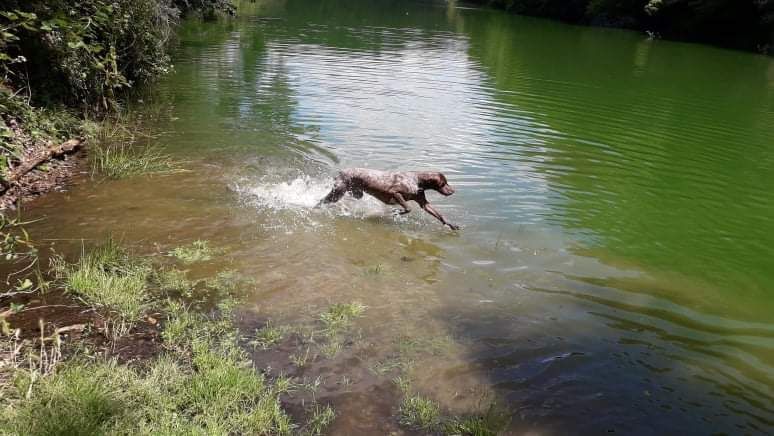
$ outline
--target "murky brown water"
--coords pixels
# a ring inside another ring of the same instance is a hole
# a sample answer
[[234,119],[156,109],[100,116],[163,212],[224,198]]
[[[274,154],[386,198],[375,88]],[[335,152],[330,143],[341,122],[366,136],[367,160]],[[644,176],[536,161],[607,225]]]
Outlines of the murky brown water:
[[[369,306],[350,343],[333,359],[321,358],[300,370],[288,361],[293,346],[254,353],[257,362],[301,378],[323,377],[318,399],[334,404],[339,414],[331,434],[380,434],[402,431],[394,417],[399,397],[388,368],[406,337],[422,341],[409,374],[418,391],[463,415],[494,401],[510,413],[512,433],[764,433],[774,431],[774,273],[771,264],[774,119],[774,64],[766,57],[646,39],[634,33],[573,27],[448,4],[287,1],[244,3],[240,18],[228,24],[187,22],[176,58],[176,73],[152,91],[155,123],[164,133],[159,140],[190,172],[77,185],[71,192],[47,196],[25,212],[29,218],[46,217],[29,230],[69,254],[111,233],[146,253],[160,253],[201,238],[224,251],[215,261],[189,266],[192,278],[231,268],[256,281],[249,304],[240,311],[245,330],[270,320],[277,325],[309,323],[331,303],[358,301]],[[325,193],[337,168],[442,169],[459,192],[450,198],[430,198],[450,220],[463,226],[461,233],[448,232],[420,212],[397,218],[375,200],[347,200],[332,209],[310,210]]]

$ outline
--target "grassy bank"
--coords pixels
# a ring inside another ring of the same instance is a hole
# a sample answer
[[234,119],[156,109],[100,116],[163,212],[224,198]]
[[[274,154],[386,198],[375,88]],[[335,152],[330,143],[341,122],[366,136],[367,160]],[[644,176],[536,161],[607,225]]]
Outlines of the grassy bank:
[[[357,356],[372,360],[363,365],[394,390],[393,423],[412,433],[446,435],[496,435],[508,425],[508,416],[493,405],[485,405],[478,414],[456,415],[413,386],[415,364],[425,359],[443,358],[453,345],[450,338],[397,337],[395,343],[384,345],[394,353],[370,355],[360,353],[371,348],[358,325],[370,309],[355,301],[328,304],[316,313],[301,314],[295,324],[275,324],[268,318],[257,329],[239,330],[236,320],[255,283],[233,270],[213,271],[211,276],[192,279],[183,268],[198,263],[206,264],[224,253],[204,240],[141,256],[111,238],[70,259],[55,257],[47,285],[29,291],[33,293],[1,296],[3,328],[0,339],[0,434],[19,435],[93,434],[326,434],[339,415],[332,403],[317,396],[320,385],[348,392],[351,374],[336,374],[336,380],[326,384],[324,369]],[[25,322],[44,296],[62,292],[62,304],[81,316],[69,325]],[[289,373],[258,364],[261,354],[281,355],[296,368]]]
[[704,1],[682,0],[478,0],[471,0],[476,3],[486,4],[520,14],[546,17],[579,24],[629,28],[648,32],[653,35],[672,39],[694,41],[770,54],[774,53],[774,0],[710,0]]
[[[79,329],[92,332],[81,336],[77,341],[66,340],[65,330],[58,329],[49,334],[43,324],[39,337],[28,338],[10,322],[6,324],[0,363],[0,388],[3,400],[0,406],[0,424],[3,434],[34,435],[72,434],[287,434],[300,429],[318,434],[331,419],[333,412],[329,407],[315,404],[308,415],[308,422],[294,423],[282,407],[280,398],[296,389],[293,380],[281,377],[271,379],[252,366],[240,343],[243,337],[232,323],[232,311],[241,293],[242,279],[233,274],[219,274],[211,280],[191,282],[178,270],[132,254],[113,240],[109,240],[70,262],[58,257],[54,262],[55,279],[50,283],[49,289],[61,289],[94,313],[92,321]],[[112,346],[138,330],[148,330],[151,314],[163,315],[152,323],[158,342],[149,357],[134,363],[110,353]],[[99,341],[108,341],[101,352],[94,352]]]

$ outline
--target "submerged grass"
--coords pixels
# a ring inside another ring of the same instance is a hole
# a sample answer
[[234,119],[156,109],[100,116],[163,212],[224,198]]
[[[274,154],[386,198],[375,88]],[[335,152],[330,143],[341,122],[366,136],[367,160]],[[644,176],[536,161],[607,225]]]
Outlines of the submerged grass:
[[439,403],[426,397],[414,393],[409,380],[402,377],[398,377],[393,381],[403,394],[403,398],[399,408],[398,420],[400,424],[413,429],[431,433],[438,433],[446,435],[485,436],[495,436],[502,433],[510,422],[509,416],[493,404],[489,406],[484,413],[466,416],[447,416],[443,414]]
[[326,311],[320,314],[319,319],[323,327],[321,332],[324,342],[319,345],[320,352],[327,358],[334,358],[344,347],[344,339],[343,334],[352,327],[353,321],[361,316],[368,307],[358,302],[352,302],[350,303],[339,303],[331,305]]
[[196,286],[196,282],[188,279],[185,271],[174,268],[169,268],[167,269],[157,269],[153,271],[152,281],[157,288],[159,290],[166,293],[177,293],[182,296],[188,297],[192,296],[194,287]]
[[350,327],[353,321],[361,316],[368,307],[358,302],[340,303],[330,306],[328,310],[320,315],[320,320],[324,327],[324,333],[329,336],[333,336]]
[[197,240],[190,244],[190,245],[178,247],[171,251],[171,255],[185,263],[191,263],[211,260],[217,251],[211,248],[208,241],[204,240]]

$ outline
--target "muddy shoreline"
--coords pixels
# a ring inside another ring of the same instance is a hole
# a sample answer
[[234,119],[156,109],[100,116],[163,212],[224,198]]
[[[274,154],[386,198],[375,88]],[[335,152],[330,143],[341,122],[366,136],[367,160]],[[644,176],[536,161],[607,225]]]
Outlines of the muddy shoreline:
[[[24,205],[47,193],[66,190],[78,176],[87,173],[85,165],[86,157],[85,147],[77,139],[78,143],[72,150],[59,153],[51,156],[40,163],[33,165],[31,170],[23,174],[16,180],[12,180],[7,186],[3,186],[0,195],[0,213],[17,210]],[[28,164],[53,146],[48,141],[36,140],[29,136],[14,119],[8,123],[13,133],[13,142],[19,144],[23,150],[20,160],[9,173]],[[4,185],[7,180],[3,179]]]

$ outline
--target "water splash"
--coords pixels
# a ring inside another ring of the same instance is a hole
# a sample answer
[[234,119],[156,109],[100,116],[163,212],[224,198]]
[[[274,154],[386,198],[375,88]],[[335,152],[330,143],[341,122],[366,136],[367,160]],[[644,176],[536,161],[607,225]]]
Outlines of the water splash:
[[272,177],[263,177],[257,181],[245,180],[233,185],[233,189],[237,193],[244,204],[265,213],[291,212],[296,215],[309,217],[320,214],[326,214],[334,216],[345,216],[359,218],[365,218],[385,215],[390,213],[390,208],[370,196],[365,196],[360,201],[347,195],[337,203],[314,208],[329,191],[333,184],[333,180],[329,178],[315,178],[306,174],[289,181],[278,180]]

